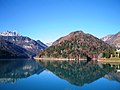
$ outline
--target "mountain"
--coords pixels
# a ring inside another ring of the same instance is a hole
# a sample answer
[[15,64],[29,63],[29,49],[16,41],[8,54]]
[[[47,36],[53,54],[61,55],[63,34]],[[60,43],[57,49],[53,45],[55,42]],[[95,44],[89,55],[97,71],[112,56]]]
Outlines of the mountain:
[[51,46],[53,42],[50,42],[45,44],[49,47]]
[[39,41],[36,41],[28,37],[24,36],[21,35],[16,32],[13,32],[8,31],[0,33],[0,39],[6,40],[13,43],[14,44],[15,44],[33,53],[33,55],[35,55],[42,50],[46,49],[47,47],[45,44],[38,40]]
[[13,32],[9,31],[3,31],[5,32],[1,32],[0,35],[3,36],[20,36],[20,34],[14,31]]
[[112,35],[108,35],[100,39],[104,41],[113,47],[120,48],[120,32],[117,33]]
[[27,58],[31,57],[30,54],[30,52],[23,48],[21,48],[21,47],[14,44],[8,41],[4,40],[1,40],[0,38],[0,59],[7,58]]
[[74,31],[76,32],[71,32],[71,33],[65,36],[60,38],[54,42],[53,42],[52,46],[51,46],[45,50],[44,50],[37,55],[36,57],[43,58],[49,58],[47,57],[54,58],[63,58],[78,59],[85,58],[83,59],[90,57],[88,58],[92,58],[97,59],[98,55],[103,52],[108,52],[113,48],[109,47],[111,46],[107,44],[101,40],[89,34],[87,34],[82,31]]
[[108,35],[106,36],[100,39],[104,40],[102,41],[107,41],[111,39],[114,35]]
[[41,45],[42,48],[44,49],[48,47],[48,46],[39,40],[37,40],[37,42],[40,46]]

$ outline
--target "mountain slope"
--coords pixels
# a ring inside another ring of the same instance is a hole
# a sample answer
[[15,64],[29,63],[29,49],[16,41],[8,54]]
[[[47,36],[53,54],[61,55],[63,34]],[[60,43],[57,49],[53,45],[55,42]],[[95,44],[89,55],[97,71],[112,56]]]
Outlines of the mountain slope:
[[120,32],[117,32],[119,33],[109,36],[111,35],[108,35],[100,39],[104,41],[113,47],[115,47],[120,48]]
[[45,50],[44,50],[37,55],[37,57],[44,57],[59,58],[66,58],[77,59],[89,57],[92,58],[97,59],[98,55],[103,52],[109,52],[112,48],[107,44],[101,40],[89,34],[85,34],[84,32],[80,31],[75,31],[77,32],[72,32],[68,35],[60,38],[54,42],[53,42],[52,46],[51,46]]
[[1,40],[0,38],[0,59],[7,58],[29,58],[30,56],[29,57],[30,53],[31,52],[29,52],[25,49],[18,46],[8,41],[4,40]]
[[106,41],[110,40],[114,35],[108,35],[102,38],[101,39],[101,40]]
[[42,48],[44,49],[48,47],[48,46],[39,40],[37,40],[37,42],[40,46],[41,45]]
[[51,46],[53,42],[50,42],[45,44],[49,47]]
[[0,33],[0,38],[6,40],[15,44],[31,52],[35,55],[36,54],[42,50],[43,50],[48,47],[43,43],[40,41],[36,41],[30,38],[25,36],[21,36],[21,35],[15,32],[12,32],[8,31],[6,32]]

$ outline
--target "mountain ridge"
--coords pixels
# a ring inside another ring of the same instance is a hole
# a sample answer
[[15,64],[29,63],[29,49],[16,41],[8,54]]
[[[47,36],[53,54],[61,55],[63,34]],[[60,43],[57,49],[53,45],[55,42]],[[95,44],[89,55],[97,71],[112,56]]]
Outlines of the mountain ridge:
[[5,32],[1,32],[0,35],[0,39],[6,40],[21,47],[33,53],[33,57],[35,55],[42,50],[46,49],[47,47],[47,45],[46,45],[40,41],[41,40],[36,41],[28,37],[24,36],[21,35],[16,32],[6,31]]
[[14,31],[3,31],[5,32],[1,32],[0,35],[3,36],[21,36],[18,32]]
[[120,48],[120,32],[119,32],[115,34],[112,34],[109,38],[109,35],[106,36],[100,39],[107,43],[113,47],[118,48]]

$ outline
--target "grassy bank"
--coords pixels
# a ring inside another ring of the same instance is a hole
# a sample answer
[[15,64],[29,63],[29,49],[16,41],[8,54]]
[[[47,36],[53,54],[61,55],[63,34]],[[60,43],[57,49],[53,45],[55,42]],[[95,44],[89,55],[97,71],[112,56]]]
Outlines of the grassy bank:
[[100,62],[120,62],[120,58],[114,57],[116,58],[101,58],[97,60]]

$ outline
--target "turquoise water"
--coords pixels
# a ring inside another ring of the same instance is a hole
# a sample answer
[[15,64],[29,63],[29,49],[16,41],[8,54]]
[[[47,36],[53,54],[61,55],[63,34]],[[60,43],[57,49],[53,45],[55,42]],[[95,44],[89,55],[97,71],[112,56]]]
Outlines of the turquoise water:
[[26,60],[0,60],[0,90],[120,90],[120,73],[118,72],[120,64],[103,64],[94,62],[90,62],[68,61],[44,61]]

